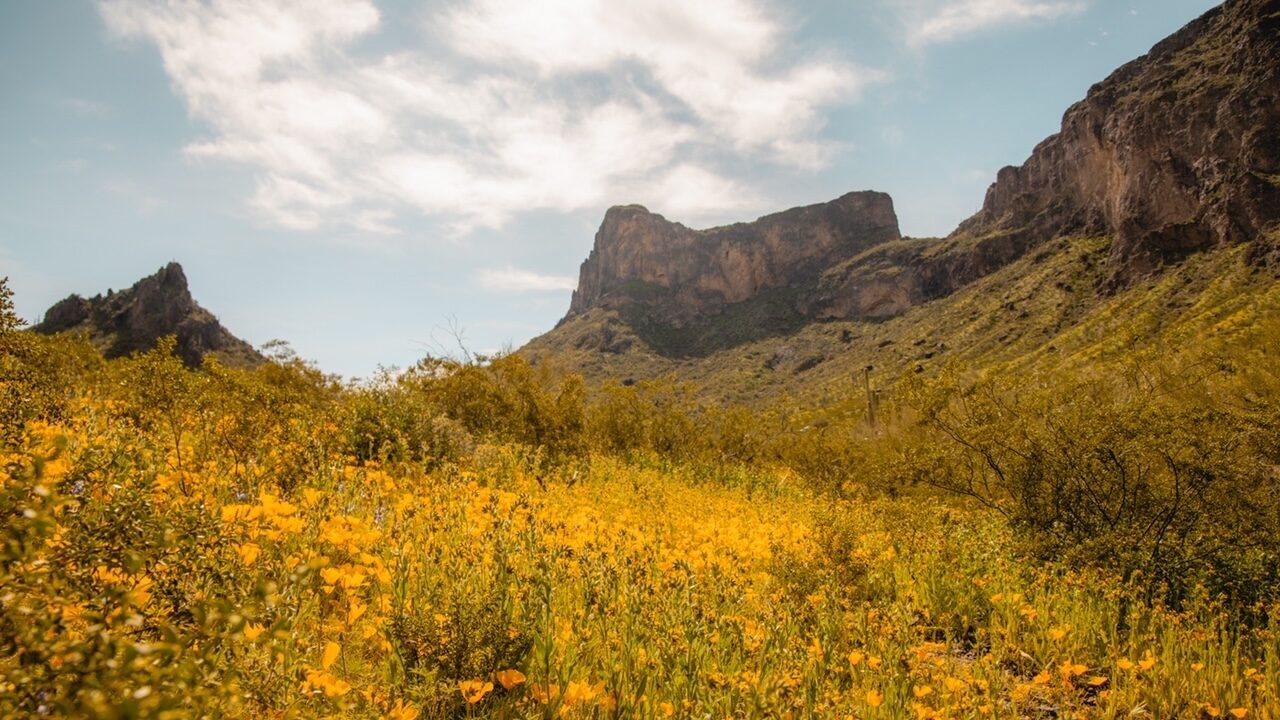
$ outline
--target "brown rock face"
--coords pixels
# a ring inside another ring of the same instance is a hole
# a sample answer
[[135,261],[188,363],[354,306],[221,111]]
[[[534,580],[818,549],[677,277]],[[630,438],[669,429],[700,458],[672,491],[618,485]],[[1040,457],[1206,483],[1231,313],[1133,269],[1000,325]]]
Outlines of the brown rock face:
[[1148,54],[1120,68],[1065,113],[1061,131],[1040,144],[1022,167],[1004,167],[988,192],[982,210],[960,226],[953,236],[980,237],[1002,232],[1023,248],[1053,237],[1077,234],[1108,235],[1114,240],[1110,260],[1115,278],[1120,281],[1152,271],[1161,264],[1214,245],[1258,239],[1280,214],[1280,0],[1229,0],[1155,46]]
[[[943,297],[1033,252],[1048,252],[1058,238],[1105,235],[1110,241],[1103,284],[1118,287],[1201,250],[1232,243],[1250,243],[1247,255],[1254,263],[1280,265],[1280,0],[1228,0],[1103,80],[1065,113],[1060,132],[1039,143],[1023,166],[1002,168],[987,194],[982,209],[942,240],[901,239],[890,199],[879,193],[853,193],[832,202],[768,216],[755,222],[696,232],[634,206],[610,209],[583,270],[566,320],[598,307],[617,310],[618,320],[655,349],[671,354],[707,353],[743,341],[786,332],[814,319],[892,318],[921,303]],[[586,339],[601,347],[617,347],[616,333]]]
[[161,337],[176,335],[178,353],[188,366],[198,366],[206,353],[216,353],[227,365],[250,366],[259,364],[265,360],[247,343],[228,332],[215,317],[195,302],[189,291],[185,274],[178,263],[170,263],[151,276],[143,279],[128,289],[86,299],[74,294],[57,303],[46,312],[43,320],[31,329],[46,334],[70,331],[85,331],[109,359],[152,348]]
[[1250,253],[1258,262],[1280,262],[1280,253],[1267,238],[1280,221],[1280,0],[1229,0],[1157,45],[1146,55],[1120,68],[1065,113],[1061,131],[1038,145],[1022,167],[1005,167],[987,193],[983,208],[943,241],[893,244],[874,249],[823,274],[815,302],[818,318],[883,317],[901,314],[912,305],[947,295],[1017,259],[1033,248],[1058,237],[1101,235],[1112,239],[1108,265],[1111,285],[1123,284],[1196,251],[1227,243],[1252,242]]
[[[792,290],[798,298],[814,288],[822,272],[874,246],[901,238],[890,196],[874,192],[851,193],[828,203],[798,208],[760,218],[753,222],[696,231],[635,206],[612,207],[606,214],[589,258],[584,262],[567,318],[597,307],[620,308],[639,304],[658,311],[665,322],[677,328],[720,313],[730,306],[752,300],[771,290]],[[805,304],[797,299],[798,310]]]

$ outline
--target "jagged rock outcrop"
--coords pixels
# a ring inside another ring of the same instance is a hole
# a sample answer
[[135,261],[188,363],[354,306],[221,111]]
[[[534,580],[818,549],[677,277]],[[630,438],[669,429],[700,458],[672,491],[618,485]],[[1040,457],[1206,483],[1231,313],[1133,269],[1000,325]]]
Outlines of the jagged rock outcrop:
[[805,295],[812,291],[823,271],[872,247],[901,238],[891,198],[878,192],[856,192],[827,203],[792,209],[745,223],[696,231],[635,205],[610,208],[597,232],[593,249],[581,268],[578,287],[573,295],[567,319],[593,308],[620,308],[640,304],[656,312],[667,323],[677,328],[717,315],[729,306],[750,301],[769,291],[792,291],[798,311],[806,307]]
[[1107,235],[1113,239],[1110,261],[1113,275],[1121,281],[1152,271],[1162,264],[1214,245],[1256,240],[1280,218],[1280,0],[1228,0],[1153,47],[1148,54],[1121,67],[1065,113],[1061,131],[1040,144],[1023,166],[1002,168],[987,194],[982,210],[959,227],[957,234],[976,238],[1002,232],[1024,248],[1053,237],[1076,234]]
[[52,306],[32,329],[38,333],[85,332],[109,359],[152,348],[160,338],[169,335],[176,336],[178,354],[188,366],[198,366],[206,353],[215,353],[225,364],[244,367],[260,364],[265,359],[247,343],[228,332],[213,315],[199,305],[190,294],[185,274],[179,263],[171,262],[153,275],[139,281],[128,289],[87,299],[74,294]]
[[1129,283],[1193,252],[1235,242],[1252,242],[1250,253],[1261,261],[1280,256],[1273,246],[1280,217],[1280,0],[1228,0],[1111,74],[1065,113],[1060,132],[1039,143],[1023,166],[1002,168],[988,191],[982,209],[942,241],[880,247],[823,273],[815,303],[818,317],[894,316],[917,304],[946,295],[1014,261],[1038,246],[1059,237],[1106,236],[1111,239],[1106,283],[1112,287]]
[[888,319],[950,294],[1025,257],[1064,251],[1063,238],[1106,237],[1106,250],[1089,245],[1102,263],[1094,292],[1116,290],[1198,251],[1233,243],[1250,243],[1246,256],[1256,263],[1280,265],[1280,0],[1227,0],[1097,84],[1064,114],[1061,130],[1038,145],[1023,166],[1002,168],[987,193],[982,209],[944,239],[901,239],[889,197],[876,193],[854,193],[827,204],[787,211],[749,223],[696,232],[634,206],[613,208],[606,216],[581,275],[566,322],[595,308],[618,311],[611,332],[578,332],[578,348],[631,348],[624,325],[654,350],[697,349],[704,353],[771,334],[743,329],[768,324],[780,335],[814,319]]

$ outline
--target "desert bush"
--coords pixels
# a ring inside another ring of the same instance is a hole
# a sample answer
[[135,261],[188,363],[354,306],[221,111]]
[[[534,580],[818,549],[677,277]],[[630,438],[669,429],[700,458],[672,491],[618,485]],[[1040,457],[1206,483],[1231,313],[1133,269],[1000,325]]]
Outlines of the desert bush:
[[926,484],[974,499],[1007,517],[1023,534],[1028,548],[1037,555],[1058,558],[1079,567],[1099,565],[1115,569],[1127,578],[1142,577],[1150,599],[1181,605],[1201,586],[1243,608],[1265,605],[1278,597],[1276,542],[1280,537],[1280,504],[1275,495],[1274,461],[1267,456],[1267,428],[1229,404],[1209,399],[1212,385],[1222,379],[1220,369],[1210,364],[1163,370],[1156,362],[1132,363],[1131,372],[1056,378],[1052,385],[988,379],[962,385],[955,369],[930,382],[909,377],[900,393],[920,415],[921,426],[932,436],[901,455],[896,469],[901,480]]
[[573,455],[583,451],[583,410],[584,388],[580,377],[571,375],[557,380],[544,371],[533,368],[522,356],[504,355],[494,358],[483,358],[467,362],[434,358],[425,359],[402,378],[402,382],[439,413],[456,422],[477,438],[497,439],[543,448],[556,455]]
[[216,520],[195,503],[177,502],[177,485],[149,461],[158,448],[109,427],[85,426],[71,433],[39,425],[32,428],[26,448],[7,457],[0,489],[0,512],[5,530],[0,553],[0,685],[0,715],[15,716],[137,717],[170,714],[209,716],[233,712],[240,707],[238,653],[231,642],[238,588],[207,562],[218,550]]
[[19,441],[23,425],[34,420],[56,422],[64,418],[75,387],[82,379],[101,369],[104,362],[85,337],[79,336],[49,338],[18,330],[23,322],[15,314],[7,278],[0,278],[0,445],[11,445]]

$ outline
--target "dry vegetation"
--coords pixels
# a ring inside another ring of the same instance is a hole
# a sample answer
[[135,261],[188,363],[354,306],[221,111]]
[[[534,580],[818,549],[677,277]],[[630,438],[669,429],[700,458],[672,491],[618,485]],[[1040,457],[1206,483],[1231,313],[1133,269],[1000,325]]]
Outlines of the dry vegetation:
[[1206,285],[1194,297],[1219,297],[1152,333],[1141,329],[1143,298],[1116,297],[1073,332],[1090,334],[1120,321],[1149,337],[1181,338],[1160,352],[1088,342],[1089,360],[1044,366],[1041,356],[907,373],[883,402],[881,423],[869,428],[856,401],[821,409],[778,401],[766,411],[711,404],[695,389],[664,380],[596,387],[513,355],[465,363],[437,359],[361,386],[343,386],[285,353],[255,371],[184,367],[168,343],[135,357],[105,362],[81,338],[41,338],[18,330],[5,292],[0,292],[0,405],[4,434],[0,496],[0,715],[113,717],[457,717],[1274,718],[1280,705],[1280,644],[1271,625],[1279,600],[1280,332],[1274,292],[1245,295]]

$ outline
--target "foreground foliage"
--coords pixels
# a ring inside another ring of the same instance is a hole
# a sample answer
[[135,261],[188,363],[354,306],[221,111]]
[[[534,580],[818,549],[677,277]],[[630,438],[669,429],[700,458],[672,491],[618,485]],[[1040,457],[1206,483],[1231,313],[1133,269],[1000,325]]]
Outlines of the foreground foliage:
[[[1275,717],[1280,674],[1273,573],[1274,385],[1265,352],[1256,362],[1219,365],[1165,392],[1130,392],[1124,383],[1080,377],[1036,388],[950,374],[909,380],[877,429],[786,408],[772,416],[704,406],[670,382],[599,390],[509,357],[475,365],[436,361],[361,387],[344,387],[284,353],[258,371],[186,370],[167,344],[134,358],[102,364],[69,339],[34,339],[4,327],[4,397],[41,400],[7,404],[0,495],[0,715],[123,717],[867,717]],[[1153,543],[1142,529],[1151,517],[1168,517],[1170,542]],[[1268,335],[1233,345],[1239,354],[1265,348]],[[1188,483],[1170,496],[1170,472]]]

